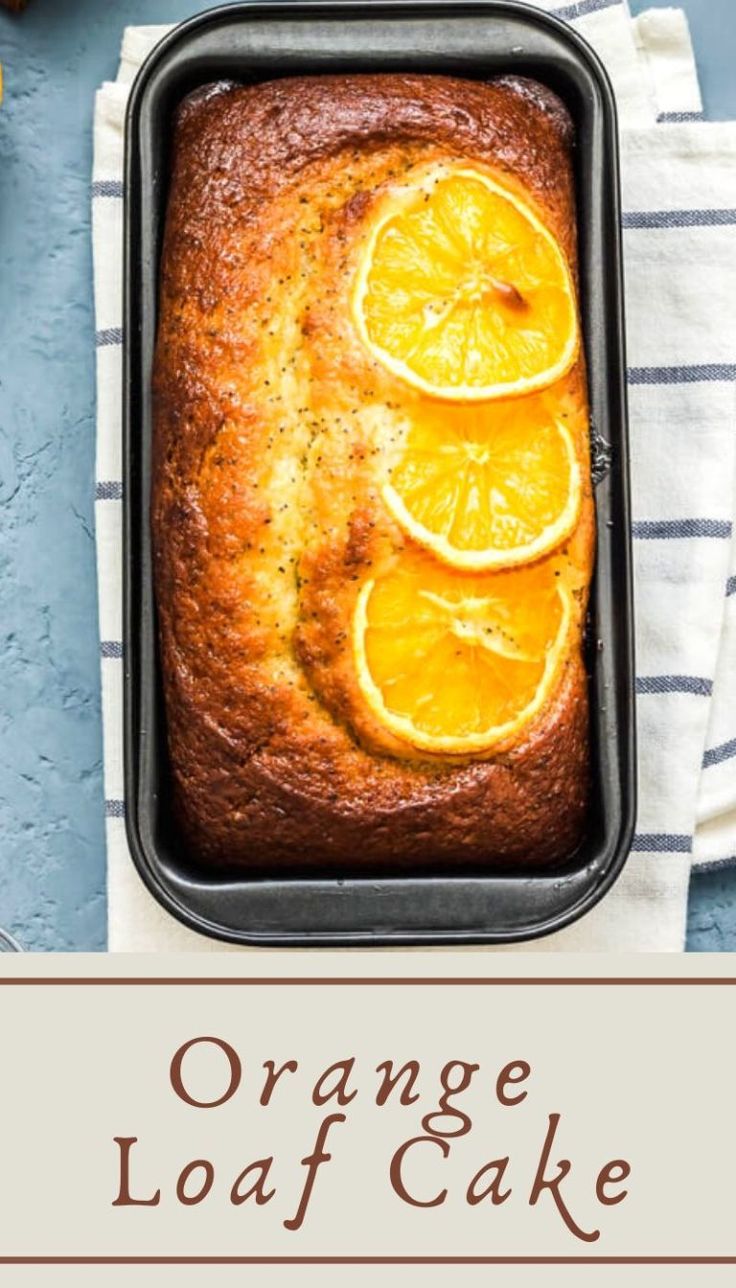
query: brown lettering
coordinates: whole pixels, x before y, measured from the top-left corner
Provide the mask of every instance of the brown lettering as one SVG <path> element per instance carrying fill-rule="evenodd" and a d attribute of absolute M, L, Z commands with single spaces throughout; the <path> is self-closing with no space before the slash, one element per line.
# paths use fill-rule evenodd
<path fill-rule="evenodd" d="M 418 1144 L 429 1144 L 439 1147 L 444 1159 L 449 1156 L 450 1146 L 445 1139 L 433 1135 L 416 1137 L 402 1144 L 393 1156 L 390 1166 L 390 1180 L 392 1188 L 403 1201 L 412 1206 L 423 1208 L 435 1207 L 444 1203 L 447 1197 L 447 1189 L 443 1189 L 434 1198 L 427 1200 L 416 1199 L 408 1192 L 404 1184 L 402 1174 L 402 1165 L 406 1155 L 412 1147 Z"/>
<path fill-rule="evenodd" d="M 175 1092 L 183 1101 L 191 1106 L 201 1108 L 212 1108 L 226 1103 L 236 1092 L 240 1084 L 242 1076 L 242 1066 L 236 1051 L 229 1043 L 216 1037 L 202 1036 L 190 1040 L 177 1050 L 172 1060 L 170 1068 L 170 1081 Z M 191 1096 L 184 1086 L 182 1075 L 183 1058 L 192 1047 L 205 1042 L 220 1049 L 226 1056 L 229 1064 L 230 1076 L 229 1084 L 223 1094 L 213 1101 L 200 1101 Z"/>
<path fill-rule="evenodd" d="M 281 1076 L 286 1072 L 296 1072 L 298 1068 L 298 1062 L 295 1060 L 290 1060 L 286 1062 L 277 1070 L 276 1070 L 274 1061 L 268 1060 L 264 1062 L 263 1067 L 266 1071 L 266 1078 L 260 1100 L 260 1105 L 267 1106 L 270 1102 L 271 1096 Z"/>
<path fill-rule="evenodd" d="M 197 1159 L 192 1161 L 184 1167 L 177 1181 L 176 1190 L 176 1197 L 181 1204 L 191 1206 L 198 1204 L 209 1194 L 213 1184 L 215 1172 L 213 1164 L 208 1159 Z M 198 1191 L 191 1194 L 186 1194 L 186 1185 L 188 1180 L 197 1169 L 201 1169 L 204 1173 L 202 1183 Z"/>
<path fill-rule="evenodd" d="M 400 1105 L 408 1106 L 420 1099 L 419 1094 L 415 1092 L 415 1086 L 420 1070 L 419 1062 L 413 1060 L 406 1063 L 394 1074 L 394 1062 L 387 1060 L 378 1065 L 375 1072 L 383 1074 L 383 1080 L 376 1096 L 376 1104 L 381 1107 L 385 1104 L 401 1078 L 408 1074 L 399 1096 Z"/>
<path fill-rule="evenodd" d="M 483 1166 L 472 1179 L 468 1188 L 466 1197 L 469 1205 L 477 1205 L 490 1195 L 492 1204 L 498 1206 L 505 1202 L 511 1195 L 512 1191 L 511 1187 L 504 1191 L 500 1189 L 510 1158 L 507 1156 L 501 1159 L 493 1160 Z M 492 1171 L 492 1178 L 489 1184 L 482 1190 L 478 1189 L 479 1183 Z"/>
<path fill-rule="evenodd" d="M 546 1178 L 545 1172 L 561 1115 L 555 1113 L 549 1115 L 549 1125 L 529 1199 L 529 1205 L 534 1206 L 543 1192 L 548 1189 L 566 1226 L 578 1238 L 587 1242 L 594 1242 L 600 1237 L 600 1231 L 585 1232 L 575 1221 L 565 1203 L 560 1190 L 561 1183 L 571 1170 L 571 1162 L 566 1159 L 559 1160 L 557 1164 L 558 1171 L 556 1177 Z"/>
<path fill-rule="evenodd" d="M 298 1209 L 294 1218 L 283 1221 L 285 1228 L 295 1231 L 299 1229 L 303 1223 L 311 1196 L 318 1168 L 321 1164 L 331 1160 L 332 1155 L 324 1152 L 324 1148 L 330 1128 L 333 1124 L 346 1121 L 346 1116 L 342 1114 L 331 1114 L 321 1123 L 313 1152 L 301 1160 L 302 1165 L 308 1169 L 305 1185 L 300 1200 Z"/>
<path fill-rule="evenodd" d="M 357 1090 L 348 1092 L 348 1080 L 355 1063 L 354 1057 L 344 1060 L 335 1062 L 325 1070 L 318 1080 L 314 1088 L 312 1098 L 314 1105 L 322 1106 L 334 1097 L 341 1106 L 347 1106 L 357 1095 Z M 341 1071 L 334 1087 L 325 1091 L 324 1085 L 336 1071 Z"/>
<path fill-rule="evenodd" d="M 513 1106 L 522 1102 L 528 1094 L 526 1089 L 514 1096 L 509 1095 L 507 1089 L 510 1085 L 517 1084 L 527 1079 L 531 1072 L 531 1067 L 525 1060 L 508 1063 L 501 1071 L 496 1082 L 496 1095 L 499 1103 L 505 1106 Z"/>
<path fill-rule="evenodd" d="M 273 1160 L 273 1155 L 267 1158 L 255 1161 L 245 1168 L 238 1176 L 231 1189 L 230 1200 L 233 1205 L 241 1205 L 251 1197 L 255 1197 L 256 1205 L 263 1205 L 270 1201 L 276 1193 L 275 1188 L 265 1192 L 265 1183 L 268 1178 Z M 258 1168 L 258 1174 L 256 1179 L 247 1190 L 242 1191 L 241 1186 L 250 1173 Z"/>
<path fill-rule="evenodd" d="M 440 1079 L 443 1092 L 438 1104 L 438 1109 L 422 1118 L 422 1126 L 426 1133 L 444 1137 L 459 1137 L 467 1134 L 473 1124 L 470 1117 L 450 1104 L 450 1097 L 462 1093 L 469 1087 L 473 1076 L 481 1067 L 477 1064 L 471 1064 L 461 1061 L 451 1061 L 444 1066 L 441 1072 Z M 432 1125 L 434 1119 L 441 1119 L 445 1116 L 457 1119 L 460 1125 L 456 1130 L 444 1130 Z M 462 1071 L 457 1086 L 450 1085 L 450 1075 L 455 1070 Z"/>
<path fill-rule="evenodd" d="M 617 1194 L 608 1196 L 604 1191 L 607 1185 L 620 1183 L 629 1177 L 631 1170 L 630 1164 L 625 1160 L 619 1159 L 610 1161 L 600 1172 L 596 1182 L 596 1197 L 601 1204 L 612 1206 L 621 1202 L 628 1196 L 628 1190 L 624 1190 Z"/>
<path fill-rule="evenodd" d="M 157 1206 L 160 1202 L 160 1189 L 157 1189 L 152 1197 L 145 1199 L 132 1198 L 130 1191 L 130 1154 L 133 1146 L 137 1141 L 138 1137 L 115 1137 L 114 1142 L 119 1145 L 120 1161 L 120 1183 L 117 1197 L 113 1201 L 112 1206 Z"/>

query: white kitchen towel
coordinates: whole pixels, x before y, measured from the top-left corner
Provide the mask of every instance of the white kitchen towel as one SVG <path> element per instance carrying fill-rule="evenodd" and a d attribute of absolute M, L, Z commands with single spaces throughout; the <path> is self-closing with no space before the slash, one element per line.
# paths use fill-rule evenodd
<path fill-rule="evenodd" d="M 722 618 L 717 665 L 709 708 L 709 718 L 698 792 L 692 858 L 695 870 L 710 870 L 736 866 L 736 528 L 735 524 L 722 600 Z M 658 120 L 680 123 L 700 120 L 703 116 L 697 73 L 685 15 L 677 9 L 653 9 L 642 13 L 632 24 L 636 46 L 647 61 L 657 101 Z M 722 226 L 735 226 L 736 211 L 725 205 L 699 211 L 697 219 Z M 725 171 L 734 165 L 727 154 L 721 160 Z M 701 199 L 703 207 L 707 207 L 711 198 L 706 188 Z M 736 429 L 736 397 L 731 399 L 733 423 Z M 724 194 L 734 189 L 732 175 L 723 188 Z M 720 192 L 721 178 L 714 168 Z M 736 501 L 730 515 L 736 517 Z M 697 154 L 692 161 L 698 165 Z"/>
<path fill-rule="evenodd" d="M 682 9 L 649 9 L 631 21 L 633 39 L 646 71 L 646 80 L 653 95 L 659 122 L 681 123 L 685 121 L 702 119 L 703 115 L 698 75 L 686 15 Z"/>
<path fill-rule="evenodd" d="M 633 22 L 622 0 L 582 0 L 556 9 L 593 44 L 615 81 L 621 127 L 636 578 L 638 720 L 640 778 L 638 827 L 633 852 L 617 885 L 596 909 L 574 927 L 532 945 L 532 950 L 678 951 L 683 945 L 688 883 L 696 821 L 706 807 L 698 802 L 699 781 L 719 824 L 718 791 L 706 792 L 706 775 L 726 763 L 723 749 L 736 725 L 718 663 L 719 649 L 730 642 L 724 605 L 736 606 L 730 546 L 734 514 L 734 383 L 736 379 L 736 125 L 692 122 L 701 104 L 687 26 L 677 10 Z M 108 852 L 109 949 L 114 950 L 212 950 L 221 946 L 182 927 L 164 912 L 144 888 L 132 864 L 125 837 L 122 764 L 121 525 L 121 253 L 123 120 L 129 82 L 164 28 L 138 28 L 125 32 L 118 82 L 101 87 L 96 100 L 93 215 L 98 381 L 97 526 Z"/>

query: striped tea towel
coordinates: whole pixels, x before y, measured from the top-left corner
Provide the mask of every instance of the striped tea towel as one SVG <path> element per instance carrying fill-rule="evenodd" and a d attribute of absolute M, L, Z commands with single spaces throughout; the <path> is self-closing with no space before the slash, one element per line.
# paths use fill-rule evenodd
<path fill-rule="evenodd" d="M 736 653 L 736 531 L 733 522 L 736 511 L 736 500 L 727 518 L 716 527 L 712 539 L 730 541 L 725 587 L 721 602 L 721 622 L 716 669 L 712 684 L 706 739 L 701 766 L 692 852 L 693 866 L 700 871 L 736 865 Z M 633 24 L 635 43 L 647 62 L 656 97 L 659 121 L 681 123 L 702 120 L 703 115 L 698 82 L 685 16 L 680 10 L 651 10 L 639 16 Z M 699 211 L 671 211 L 672 221 L 681 225 L 686 218 L 693 227 L 734 227 L 736 214 L 727 199 L 736 187 L 733 171 L 734 162 L 729 150 L 719 157 L 716 139 L 714 162 L 715 182 L 712 195 L 703 187 Z M 724 344 L 725 370 L 715 374 L 726 380 L 736 377 L 732 337 Z M 734 397 L 725 399 L 723 416 L 727 428 L 733 425 Z M 723 251 L 728 254 L 729 236 L 723 242 Z M 719 253 L 714 235 L 713 254 Z"/>
<path fill-rule="evenodd" d="M 532 950 L 680 950 L 683 945 L 688 883 L 694 844 L 696 858 L 715 863 L 736 852 L 736 801 L 729 786 L 728 758 L 736 752 L 736 701 L 729 689 L 736 653 L 736 566 L 731 545 L 734 513 L 734 384 L 736 374 L 736 125 L 704 123 L 687 25 L 678 10 L 652 11 L 632 22 L 623 0 L 582 0 L 555 9 L 595 46 L 613 76 L 621 125 L 636 576 L 638 719 L 640 770 L 639 823 L 632 854 L 620 881 L 596 909 L 570 929 L 532 945 Z M 211 950 L 221 946 L 184 928 L 166 914 L 142 886 L 131 861 L 125 837 L 122 765 L 121 566 L 121 256 L 123 117 L 129 84 L 142 60 L 165 28 L 138 28 L 125 32 L 118 82 L 102 86 L 96 101 L 93 212 L 98 388 L 97 528 L 107 810 L 109 943 L 110 950 Z"/>

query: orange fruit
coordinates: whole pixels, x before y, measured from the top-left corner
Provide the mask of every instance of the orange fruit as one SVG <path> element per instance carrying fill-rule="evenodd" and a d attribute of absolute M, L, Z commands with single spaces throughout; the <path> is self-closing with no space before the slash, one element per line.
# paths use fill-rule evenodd
<path fill-rule="evenodd" d="M 567 261 L 556 239 L 529 204 L 489 175 L 478 170 L 444 166 L 425 171 L 403 187 L 393 188 L 379 205 L 361 251 L 352 300 L 353 317 L 361 339 L 372 355 L 393 373 L 430 396 L 462 401 L 527 394 L 550 384 L 568 372 L 577 355 L 579 340 L 574 286 Z"/>
<path fill-rule="evenodd" d="M 359 686 L 371 710 L 386 728 L 416 749 L 437 754 L 465 755 L 483 752 L 500 743 L 512 743 L 542 707 L 555 684 L 568 651 L 574 599 L 563 577 L 548 559 L 524 569 L 482 576 L 458 574 L 420 554 L 403 553 L 381 574 L 361 587 L 353 620 L 353 647 Z"/>
<path fill-rule="evenodd" d="M 444 563 L 466 570 L 485 570 L 527 563 L 554 548 L 571 533 L 580 512 L 582 486 L 580 466 L 566 416 L 549 410 L 542 395 L 530 399 L 459 407 L 426 403 L 412 423 L 402 453 L 382 491 L 386 504 L 403 529 Z"/>

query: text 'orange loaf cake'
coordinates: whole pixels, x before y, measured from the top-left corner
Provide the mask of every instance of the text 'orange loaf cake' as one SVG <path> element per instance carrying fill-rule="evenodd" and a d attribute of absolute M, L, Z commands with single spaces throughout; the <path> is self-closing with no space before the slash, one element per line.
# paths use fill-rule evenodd
<path fill-rule="evenodd" d="M 589 786 L 587 692 L 582 645 L 595 530 L 589 463 L 587 398 L 577 299 L 576 234 L 569 117 L 557 98 L 534 82 L 508 77 L 485 84 L 428 76 L 357 76 L 289 79 L 248 88 L 214 84 L 192 95 L 178 110 L 163 257 L 154 381 L 153 537 L 162 667 L 177 817 L 192 853 L 206 861 L 267 871 L 390 872 L 549 864 L 570 855 L 583 834 Z"/>

